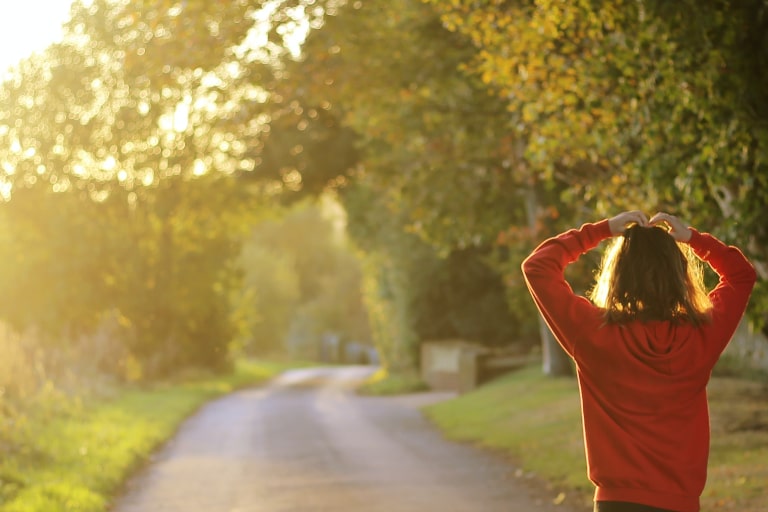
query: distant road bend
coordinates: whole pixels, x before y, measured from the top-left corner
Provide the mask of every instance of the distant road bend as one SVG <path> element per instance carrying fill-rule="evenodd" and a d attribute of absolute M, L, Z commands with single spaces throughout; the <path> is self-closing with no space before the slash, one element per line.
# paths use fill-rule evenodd
<path fill-rule="evenodd" d="M 183 425 L 178 433 L 128 485 L 125 494 L 115 503 L 114 512 L 570 512 L 562 506 L 552 505 L 552 497 L 537 500 L 514 474 L 515 469 L 502 459 L 464 445 L 447 442 L 422 416 L 418 407 L 448 397 L 437 392 L 395 397 L 360 397 L 351 390 L 374 370 L 368 367 L 305 368 L 286 372 L 267 386 L 240 391 L 206 405 Z"/>

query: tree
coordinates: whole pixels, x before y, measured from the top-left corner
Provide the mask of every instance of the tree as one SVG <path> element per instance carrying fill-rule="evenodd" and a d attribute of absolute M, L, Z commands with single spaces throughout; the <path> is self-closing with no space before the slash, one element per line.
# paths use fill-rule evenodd
<path fill-rule="evenodd" d="M 665 2 L 649 0 L 638 2 L 461 2 L 433 2 L 447 27 L 470 36 L 478 50 L 468 70 L 494 88 L 506 100 L 512 126 L 525 142 L 522 153 L 530 173 L 543 181 L 564 183 L 567 201 L 594 207 L 596 217 L 625 207 L 670 208 L 728 240 L 741 240 L 755 260 L 763 279 L 756 289 L 753 312 L 764 310 L 766 228 L 762 218 L 767 204 L 766 133 L 762 120 L 768 100 L 764 85 L 768 48 L 765 2 Z"/>
<path fill-rule="evenodd" d="M 254 88 L 226 90 L 238 75 L 233 50 L 253 25 L 255 8 L 244 2 L 116 2 L 96 0 L 87 6 L 76 2 L 62 41 L 21 63 L 0 88 L 0 139 L 1 193 L 8 202 L 1 206 L 12 229 L 10 256 L 32 255 L 6 273 L 8 289 L 24 300 L 4 302 L 2 314 L 20 326 L 32 325 L 44 327 L 64 342 L 68 331 L 92 328 L 107 311 L 120 317 L 125 343 L 150 377 L 186 366 L 227 367 L 231 336 L 230 297 L 239 284 L 234 263 L 243 226 L 250 221 L 245 205 L 259 197 L 223 177 L 251 170 L 253 162 L 244 157 L 245 145 L 232 133 L 233 100 L 253 93 Z M 53 293 L 39 293 L 48 285 Z"/>
<path fill-rule="evenodd" d="M 6 263 L 0 278 L 5 293 L 0 301 L 0 316 L 21 331 L 33 327 L 57 344 L 65 344 L 97 328 L 106 316 L 117 317 L 128 356 L 134 357 L 147 378 L 185 366 L 225 367 L 228 362 L 232 330 L 230 293 L 240 285 L 233 264 L 248 217 L 242 192 L 234 188 L 235 183 L 211 176 L 191 181 L 166 179 L 150 200 L 131 205 L 127 199 L 128 191 L 115 191 L 102 201 L 94 201 L 86 194 L 55 192 L 40 186 L 16 190 L 12 200 L 0 205 L 5 242 L 0 250 Z"/>
<path fill-rule="evenodd" d="M 375 257 L 377 269 L 389 276 L 371 279 L 385 288 L 379 294 L 407 304 L 390 307 L 398 322 L 412 314 L 419 292 L 394 292 L 399 283 L 414 288 L 414 277 L 395 278 L 395 274 L 415 275 L 416 267 L 409 264 L 412 244 L 395 233 L 405 230 L 416 235 L 443 259 L 453 253 L 481 254 L 491 252 L 501 231 L 526 221 L 525 203 L 520 201 L 520 189 L 529 187 L 530 177 L 517 171 L 520 163 L 511 152 L 518 140 L 509 136 L 503 102 L 489 94 L 481 81 L 458 72 L 475 52 L 465 38 L 449 34 L 429 7 L 417 2 L 403 1 L 386 3 L 358 2 L 346 6 L 334 16 L 326 17 L 322 28 L 310 33 L 298 63 L 286 63 L 282 81 L 275 86 L 281 98 L 299 111 L 325 110 L 346 127 L 353 129 L 359 163 L 342 183 L 365 181 L 363 188 L 376 190 L 377 203 L 343 200 L 352 218 L 364 218 L 369 210 L 384 211 L 368 228 L 373 231 L 391 229 L 391 236 L 370 236 L 367 245 L 354 235 Z M 391 338 L 412 339 L 413 321 L 411 317 Z M 385 215 L 398 220 L 393 223 L 382 221 Z M 525 294 L 524 286 L 517 286 L 515 293 Z M 309 132 L 314 125 L 310 122 L 303 127 Z"/>
<path fill-rule="evenodd" d="M 246 292 L 250 298 L 251 312 L 245 342 L 246 349 L 254 353 L 285 350 L 290 333 L 300 325 L 308 326 L 300 340 L 294 340 L 299 346 L 289 348 L 316 355 L 319 340 L 325 333 L 334 333 L 346 341 L 369 343 L 370 337 L 365 310 L 362 303 L 360 263 L 349 245 L 345 232 L 346 221 L 335 200 L 327 194 L 317 199 L 308 199 L 297 203 L 256 224 L 244 246 L 241 262 L 245 278 Z"/>

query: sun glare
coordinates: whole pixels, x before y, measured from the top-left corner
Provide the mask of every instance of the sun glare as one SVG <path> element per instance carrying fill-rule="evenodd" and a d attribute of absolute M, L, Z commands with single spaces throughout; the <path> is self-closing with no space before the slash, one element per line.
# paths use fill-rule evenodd
<path fill-rule="evenodd" d="M 62 24 L 67 20 L 73 0 L 22 0 L 20 1 L 8 1 L 0 3 L 0 74 L 34 52 L 44 50 L 48 45 L 62 38 Z"/>

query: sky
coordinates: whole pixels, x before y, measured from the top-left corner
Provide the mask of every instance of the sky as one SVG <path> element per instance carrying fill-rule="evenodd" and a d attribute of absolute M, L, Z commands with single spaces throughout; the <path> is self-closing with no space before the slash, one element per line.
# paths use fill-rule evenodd
<path fill-rule="evenodd" d="M 68 18 L 73 0 L 0 0 L 0 78 L 6 70 L 34 52 L 45 49 L 49 44 L 60 39 L 62 35 L 62 25 Z M 286 37 L 291 53 L 299 54 L 299 48 L 309 28 L 307 20 L 303 19 L 292 28 L 296 33 Z M 248 39 L 247 44 L 259 46 L 265 42 Z M 296 13 L 299 18 L 303 18 L 303 10 Z M 85 5 L 90 4 L 90 0 L 84 0 Z"/>
<path fill-rule="evenodd" d="M 0 74 L 23 58 L 28 56 L 33 52 L 43 49 L 53 42 L 60 39 L 62 34 L 61 25 L 68 17 L 72 0 L 0 0 Z"/>

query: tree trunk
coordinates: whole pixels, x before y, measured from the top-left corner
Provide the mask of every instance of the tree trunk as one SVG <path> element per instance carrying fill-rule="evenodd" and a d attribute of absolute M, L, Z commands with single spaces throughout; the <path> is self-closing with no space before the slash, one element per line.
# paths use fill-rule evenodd
<path fill-rule="evenodd" d="M 573 371 L 569 356 L 567 354 L 558 343 L 541 315 L 538 315 L 539 329 L 542 346 L 542 369 L 545 375 L 552 376 L 569 376 L 573 374 Z M 535 186 L 532 184 L 526 195 L 526 211 L 529 227 L 535 238 L 537 234 L 536 220 L 538 208 L 536 196 Z"/>
<path fill-rule="evenodd" d="M 573 375 L 573 369 L 569 357 L 556 340 L 550 330 L 543 318 L 539 315 L 540 336 L 542 343 L 542 369 L 544 374 L 550 376 L 569 376 Z"/>

